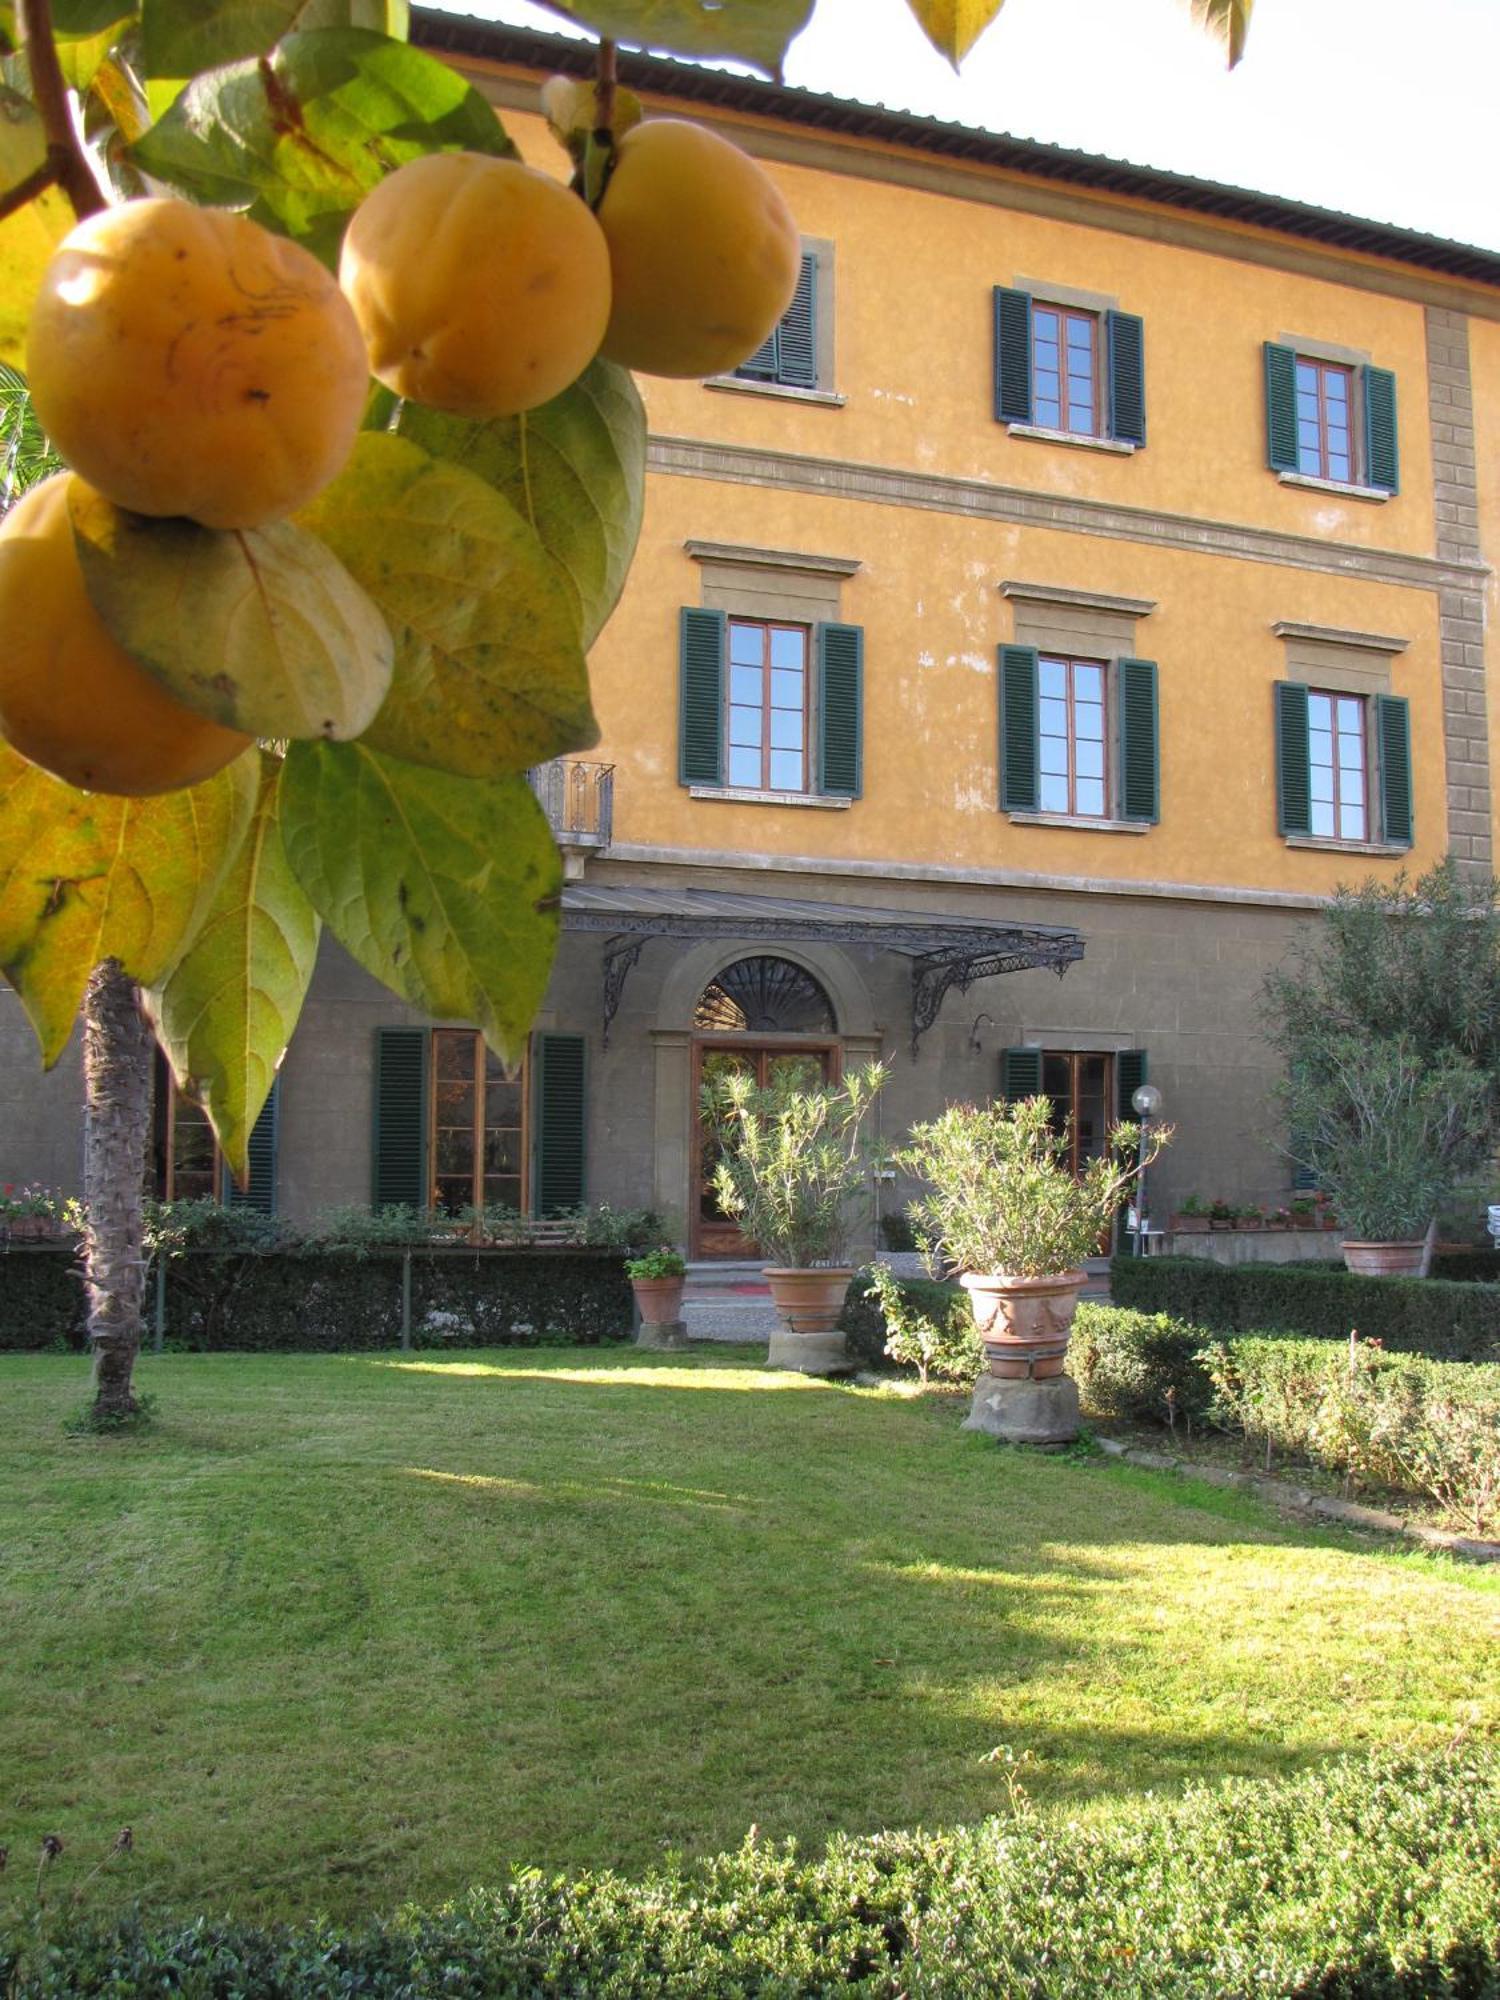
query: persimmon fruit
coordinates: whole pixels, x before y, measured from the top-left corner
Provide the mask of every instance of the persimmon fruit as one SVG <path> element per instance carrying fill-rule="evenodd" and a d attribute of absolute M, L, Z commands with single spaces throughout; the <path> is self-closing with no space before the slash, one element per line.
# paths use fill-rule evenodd
<path fill-rule="evenodd" d="M 800 266 L 800 241 L 794 220 L 774 183 L 746 153 L 704 127 L 674 118 L 648 118 L 623 133 L 597 214 L 611 255 L 612 306 L 601 352 L 626 367 L 667 377 L 702 377 L 731 370 L 763 344 L 792 300 Z"/>
<path fill-rule="evenodd" d="M 68 495 L 72 475 L 63 471 L 37 485 L 0 521 L 0 629 L 6 636 L 0 651 L 0 735 L 25 758 L 81 789 L 136 796 L 164 792 L 200 783 L 247 748 L 253 739 L 200 717 L 176 702 L 111 636 L 88 599 L 69 516 Z"/>
<path fill-rule="evenodd" d="M 338 276 L 365 337 L 371 371 L 398 395 L 471 420 L 514 415 L 549 401 L 571 385 L 596 354 L 609 315 L 610 258 L 601 229 L 586 204 L 562 184 L 518 161 L 452 151 L 412 160 L 380 182 L 356 209 L 345 234 Z"/>
<path fill-rule="evenodd" d="M 250 528 L 286 516 L 310 499 L 342 469 L 356 437 L 369 389 L 360 330 L 334 279 L 309 252 L 238 214 L 152 197 L 103 210 L 77 225 L 50 260 L 30 322 L 26 368 L 37 417 L 60 454 L 85 480 L 119 506 L 151 516 L 185 516 L 213 529 Z"/>

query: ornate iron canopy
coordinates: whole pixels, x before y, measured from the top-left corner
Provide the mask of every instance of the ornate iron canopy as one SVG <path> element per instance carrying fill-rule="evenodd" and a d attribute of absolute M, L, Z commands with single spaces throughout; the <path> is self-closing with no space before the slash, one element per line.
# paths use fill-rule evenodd
<path fill-rule="evenodd" d="M 574 883 L 565 886 L 561 911 L 564 930 L 605 934 L 603 1013 L 605 1046 L 629 973 L 652 938 L 708 938 L 857 945 L 896 952 L 911 961 L 911 1049 L 916 1054 L 921 1035 L 935 1023 L 947 993 L 1006 972 L 1051 968 L 1060 976 L 1084 955 L 1084 941 L 1075 929 L 969 916 L 955 917 L 699 888 L 672 888 Z"/>

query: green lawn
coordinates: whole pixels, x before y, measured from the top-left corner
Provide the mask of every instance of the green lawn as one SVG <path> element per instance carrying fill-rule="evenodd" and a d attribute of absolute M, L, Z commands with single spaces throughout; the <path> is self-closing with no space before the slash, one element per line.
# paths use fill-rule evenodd
<path fill-rule="evenodd" d="M 696 1853 L 738 1844 L 752 1822 L 770 1837 L 973 1819 L 1006 1804 L 1003 1746 L 1032 1758 L 1024 1781 L 1037 1802 L 1107 1812 L 1111 1799 L 1223 1773 L 1269 1774 L 1373 1741 L 1439 1741 L 1500 1719 L 1500 1579 L 1283 1522 L 1247 1501 L 1117 1466 L 1007 1451 L 958 1429 L 958 1405 L 769 1376 L 737 1351 L 666 1358 L 590 1350 L 400 1358 L 162 1357 L 140 1371 L 163 1405 L 156 1432 L 126 1440 L 66 1439 L 59 1424 L 87 1386 L 84 1363 L 46 1357 L 0 1359 L 0 1838 L 16 1859 L 0 1880 L 0 1917 L 27 1904 L 35 1842 L 51 1831 L 67 1844 L 60 1887 L 130 1822 L 137 1853 L 89 1896 L 276 1916 L 355 1913 L 448 1894 L 517 1865 L 646 1867 L 670 1848 Z"/>

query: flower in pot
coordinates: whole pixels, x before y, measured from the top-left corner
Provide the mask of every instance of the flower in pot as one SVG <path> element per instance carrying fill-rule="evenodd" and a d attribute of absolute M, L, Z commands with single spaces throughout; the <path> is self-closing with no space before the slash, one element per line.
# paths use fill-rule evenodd
<path fill-rule="evenodd" d="M 914 1127 L 895 1164 L 926 1181 L 931 1189 L 908 1209 L 919 1235 L 959 1267 L 986 1355 L 967 1426 L 1018 1442 L 1063 1443 L 1078 1433 L 1078 1393 L 1063 1367 L 1084 1269 L 1143 1169 L 1150 1166 L 1173 1135 L 1171 1127 L 1119 1125 L 1109 1134 L 1106 1151 L 1074 1176 L 1066 1133 L 1054 1131 L 1050 1100 L 1038 1096 L 1012 1105 L 951 1105 L 938 1119 Z"/>
<path fill-rule="evenodd" d="M 703 1102 L 721 1147 L 713 1184 L 721 1207 L 769 1259 L 765 1273 L 781 1324 L 771 1340 L 767 1365 L 815 1374 L 845 1373 L 851 1364 L 837 1324 L 852 1270 L 844 1260 L 857 1197 L 869 1194 L 872 1149 L 861 1128 L 872 1103 L 887 1078 L 886 1068 L 876 1062 L 834 1084 L 809 1084 L 804 1073 L 792 1067 L 762 1088 L 744 1073 L 730 1073 L 704 1087 Z"/>
<path fill-rule="evenodd" d="M 682 1323 L 682 1304 L 687 1266 L 681 1254 L 670 1246 L 664 1245 L 626 1260 L 625 1273 L 631 1283 L 641 1321 L 636 1343 L 645 1347 L 673 1347 L 687 1345 Z"/>
<path fill-rule="evenodd" d="M 1241 1230 L 1262 1230 L 1266 1225 L 1266 1217 L 1264 1209 L 1260 1205 L 1251 1203 L 1240 1206 L 1235 1213 L 1235 1227 Z"/>
<path fill-rule="evenodd" d="M 1208 1203 L 1195 1192 L 1187 1197 L 1180 1211 L 1175 1212 L 1171 1218 L 1171 1227 L 1174 1232 L 1191 1233 L 1207 1233 L 1209 1226 Z"/>
<path fill-rule="evenodd" d="M 1220 1230 L 1233 1229 L 1237 1213 L 1236 1206 L 1220 1196 L 1210 1202 L 1208 1211 L 1210 1229 Z"/>

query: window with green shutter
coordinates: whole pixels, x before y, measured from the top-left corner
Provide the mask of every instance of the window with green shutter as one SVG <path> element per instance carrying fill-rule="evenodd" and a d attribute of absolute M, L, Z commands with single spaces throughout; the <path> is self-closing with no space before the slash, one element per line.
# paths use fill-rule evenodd
<path fill-rule="evenodd" d="M 1156 662 L 1126 657 L 1117 663 L 1116 677 L 1119 718 L 1119 819 L 1154 824 L 1160 819 L 1158 699 Z"/>
<path fill-rule="evenodd" d="M 680 682 L 679 721 L 680 782 L 685 785 L 719 786 L 723 781 L 726 620 L 723 611 L 685 606 L 680 613 Z"/>
<path fill-rule="evenodd" d="M 1283 836 L 1311 835 L 1311 793 L 1307 686 L 1284 681 L 1275 686 L 1276 784 L 1278 827 Z"/>
<path fill-rule="evenodd" d="M 1351 360 L 1333 360 L 1280 343 L 1266 342 L 1263 347 L 1267 462 L 1272 471 L 1393 494 L 1399 490 L 1399 456 L 1395 375 L 1391 371 Z"/>
<path fill-rule="evenodd" d="M 1395 494 L 1399 489 L 1399 454 L 1398 449 L 1395 376 L 1389 371 L 1368 365 L 1363 372 L 1365 434 L 1365 478 L 1368 485 Z"/>
<path fill-rule="evenodd" d="M 790 306 L 762 346 L 733 372 L 738 378 L 786 386 L 818 388 L 817 342 L 819 260 L 815 252 L 805 251 L 802 255 L 796 289 Z"/>
<path fill-rule="evenodd" d="M 1001 809 L 1013 813 L 1039 813 L 1078 821 L 1156 824 L 1160 815 L 1157 665 L 1145 659 L 1081 660 L 1029 647 L 1009 645 L 1000 647 L 1000 735 Z"/>
<path fill-rule="evenodd" d="M 1006 644 L 999 648 L 1001 808 L 1006 811 L 1031 812 L 1038 811 L 1038 649 Z"/>
<path fill-rule="evenodd" d="M 1000 1054 L 999 1096 L 1004 1103 L 1015 1103 L 1041 1094 L 1043 1051 L 1038 1047 L 1019 1046 L 1003 1049 Z"/>
<path fill-rule="evenodd" d="M 1303 683 L 1285 682 L 1276 684 L 1276 747 L 1278 826 L 1283 835 L 1350 843 L 1380 842 L 1408 847 L 1413 841 L 1412 773 L 1408 701 L 1383 694 L 1372 698 L 1344 691 L 1312 688 Z"/>
<path fill-rule="evenodd" d="M 535 1096 L 534 1213 L 540 1217 L 553 1216 L 584 1201 L 585 1184 L 586 1122 L 586 1070 L 584 1038 L 579 1035 L 544 1033 L 534 1037 Z"/>
<path fill-rule="evenodd" d="M 429 1032 L 423 1027 L 377 1029 L 376 1044 L 371 1198 L 373 1207 L 406 1206 L 425 1210 L 430 1199 L 427 1168 Z"/>
<path fill-rule="evenodd" d="M 229 1206 L 245 1207 L 266 1215 L 275 1215 L 277 1207 L 277 1167 L 280 1079 L 279 1073 L 272 1082 L 270 1091 L 251 1131 L 247 1146 L 249 1174 L 243 1187 L 224 1164 L 222 1200 Z"/>
<path fill-rule="evenodd" d="M 822 795 L 860 797 L 862 781 L 863 665 L 863 629 L 857 626 L 824 622 L 816 627 L 818 666 L 818 789 Z"/>
<path fill-rule="evenodd" d="M 1149 1066 L 1147 1051 L 1138 1049 L 1119 1051 L 1115 1058 L 1116 1080 L 1116 1117 L 1121 1120 L 1135 1122 L 1139 1115 L 1133 1108 L 1132 1099 L 1135 1092 L 1147 1083 Z"/>
<path fill-rule="evenodd" d="M 1077 438 L 1108 438 L 1140 448 L 1146 441 L 1144 326 L 1140 317 L 1113 309 L 1059 304 L 1019 289 L 996 287 L 993 296 L 994 358 L 994 415 L 1000 423 L 1031 426 Z"/>
<path fill-rule="evenodd" d="M 1414 824 L 1409 714 L 1409 703 L 1403 698 L 1381 695 L 1375 699 L 1376 727 L 1380 768 L 1381 836 L 1389 844 L 1411 846 L 1414 838 Z"/>
<path fill-rule="evenodd" d="M 862 792 L 862 758 L 864 636 L 862 627 L 835 621 L 809 625 L 686 608 L 682 611 L 681 714 L 681 781 L 687 785 L 744 792 L 855 798 Z"/>

